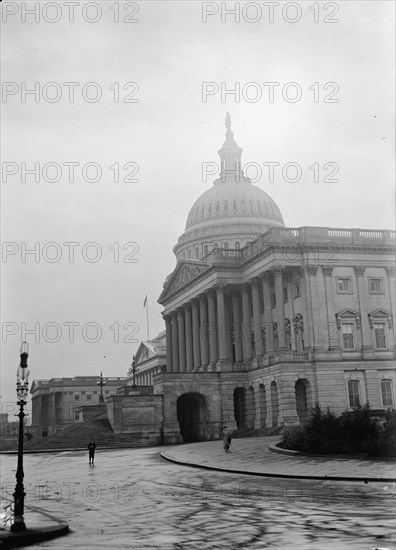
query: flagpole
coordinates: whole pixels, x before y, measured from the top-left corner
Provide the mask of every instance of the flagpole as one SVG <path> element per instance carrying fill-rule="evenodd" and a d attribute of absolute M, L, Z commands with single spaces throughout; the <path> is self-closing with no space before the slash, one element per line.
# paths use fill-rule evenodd
<path fill-rule="evenodd" d="M 151 339 L 150 338 L 149 331 L 149 318 L 148 303 L 148 299 L 146 296 L 146 313 L 147 331 L 147 340 Z"/>

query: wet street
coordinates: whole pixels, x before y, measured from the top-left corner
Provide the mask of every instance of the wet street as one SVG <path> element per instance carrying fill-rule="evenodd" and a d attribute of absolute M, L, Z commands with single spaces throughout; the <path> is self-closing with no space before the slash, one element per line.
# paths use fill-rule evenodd
<path fill-rule="evenodd" d="M 41 548 L 82 550 L 114 547 L 141 549 L 152 548 L 189 550 L 202 549 L 243 549 L 284 548 L 320 550 L 395 548 L 394 517 L 394 483 L 329 482 L 279 479 L 213 472 L 177 465 L 163 460 L 158 454 L 163 448 L 158 448 L 119 450 L 97 452 L 94 466 L 88 465 L 88 455 L 84 452 L 61 452 L 49 454 L 29 454 L 24 457 L 26 505 L 40 508 L 69 523 L 71 534 L 34 546 Z M 3 496 L 12 494 L 15 484 L 16 455 L 1 455 L 2 486 Z"/>

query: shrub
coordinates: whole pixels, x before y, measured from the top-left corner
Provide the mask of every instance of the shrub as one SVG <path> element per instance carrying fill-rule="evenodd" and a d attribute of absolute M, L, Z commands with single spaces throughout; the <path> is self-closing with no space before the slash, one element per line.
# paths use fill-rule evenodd
<path fill-rule="evenodd" d="M 389 457 L 396 456 L 396 411 L 388 411 L 385 422 L 383 426 L 371 416 L 369 403 L 350 411 L 345 411 L 339 418 L 328 409 L 324 411 L 320 406 L 318 402 L 311 408 L 311 413 L 304 426 L 294 426 L 286 429 L 280 446 L 290 449 L 303 451 L 315 454 L 339 454 L 356 455 L 363 454 L 371 457 L 380 456 Z"/>
<path fill-rule="evenodd" d="M 282 440 L 281 444 L 284 448 L 302 451 L 305 450 L 306 445 L 304 431 L 303 427 L 299 426 L 292 426 L 285 429 Z"/>

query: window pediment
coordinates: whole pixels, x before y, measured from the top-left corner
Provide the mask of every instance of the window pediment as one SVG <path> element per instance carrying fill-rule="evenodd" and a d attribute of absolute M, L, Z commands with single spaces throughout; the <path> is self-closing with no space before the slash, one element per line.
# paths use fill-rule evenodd
<path fill-rule="evenodd" d="M 354 310 L 350 309 L 344 309 L 336 314 L 337 326 L 340 330 L 342 321 L 352 320 L 356 322 L 356 327 L 360 329 L 360 313 Z"/>
<path fill-rule="evenodd" d="M 368 314 L 368 315 L 370 326 L 372 329 L 374 326 L 375 321 L 387 321 L 389 326 L 387 327 L 392 328 L 393 325 L 392 316 L 391 312 L 381 308 L 379 308 Z"/>

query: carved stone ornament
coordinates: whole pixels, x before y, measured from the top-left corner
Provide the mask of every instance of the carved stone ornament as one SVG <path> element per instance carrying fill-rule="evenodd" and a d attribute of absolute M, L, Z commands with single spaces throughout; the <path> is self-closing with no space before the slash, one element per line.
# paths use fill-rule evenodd
<path fill-rule="evenodd" d="M 189 265 L 184 265 L 181 269 L 172 285 L 171 284 L 170 292 L 174 291 L 181 287 L 191 280 L 199 275 L 206 268 L 197 266 Z"/>
<path fill-rule="evenodd" d="M 366 268 L 365 266 L 355 266 L 355 270 L 356 276 L 361 277 L 363 277 L 365 272 Z"/>
<path fill-rule="evenodd" d="M 317 266 L 311 266 L 310 265 L 306 267 L 307 274 L 310 276 L 316 276 L 318 268 Z"/>
<path fill-rule="evenodd" d="M 396 275 L 396 268 L 393 266 L 388 266 L 387 268 L 386 266 L 387 273 L 389 277 L 395 277 Z"/>
<path fill-rule="evenodd" d="M 323 273 L 325 277 L 331 277 L 333 272 L 334 267 L 332 266 L 322 266 Z"/>

